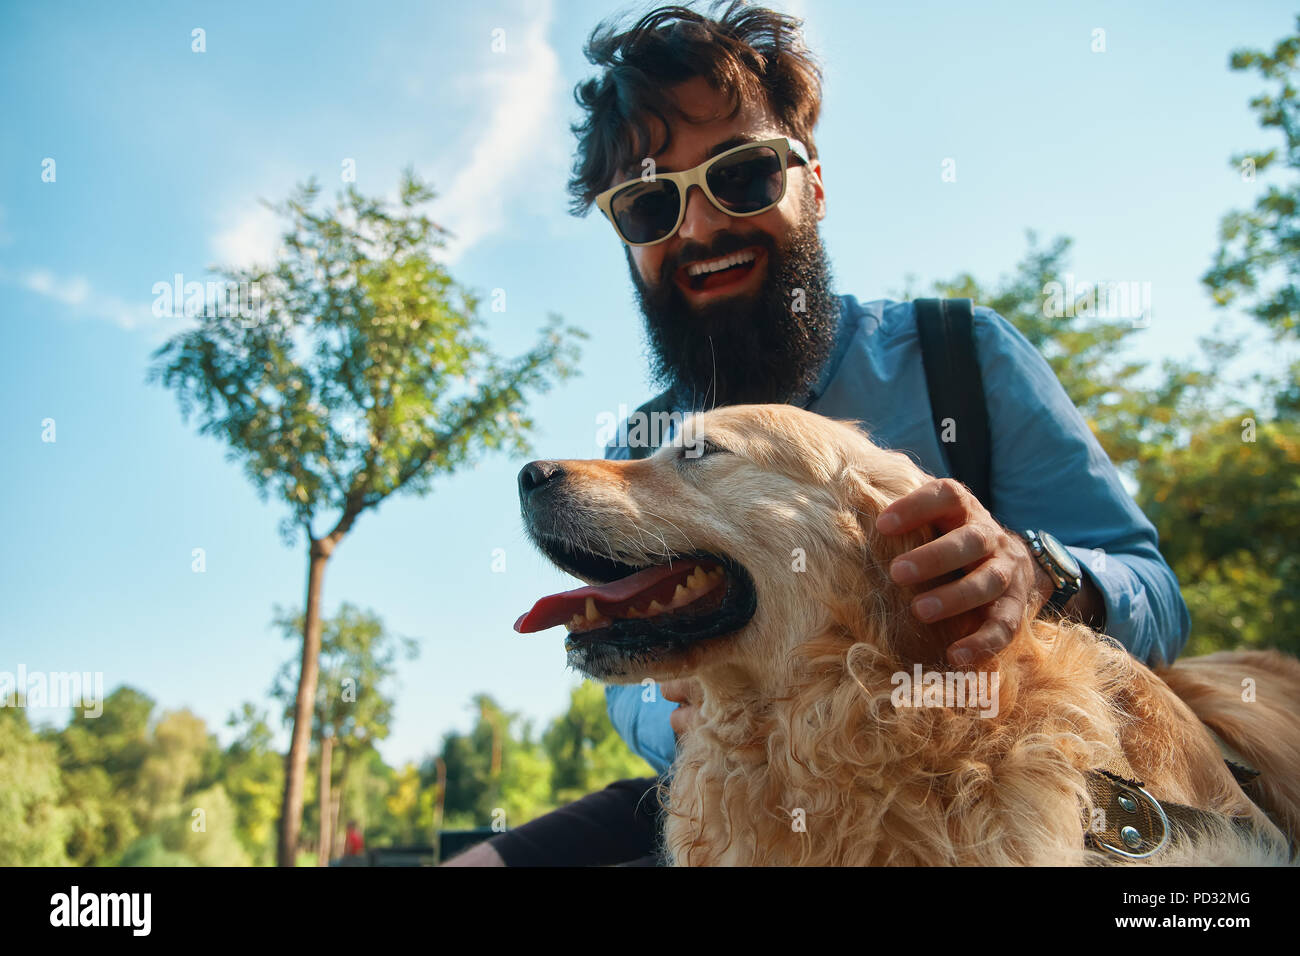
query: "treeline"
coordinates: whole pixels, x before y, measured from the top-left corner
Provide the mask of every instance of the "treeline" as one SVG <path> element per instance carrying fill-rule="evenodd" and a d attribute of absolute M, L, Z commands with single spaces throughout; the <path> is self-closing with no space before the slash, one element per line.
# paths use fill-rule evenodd
<path fill-rule="evenodd" d="M 123 685 L 106 697 L 100 718 L 88 718 L 78 709 L 64 729 L 33 729 L 22 707 L 0 707 L 0 865 L 242 866 L 274 864 L 285 756 L 274 748 L 267 718 L 249 703 L 228 721 L 235 735 L 224 748 L 204 721 L 187 709 L 159 712 L 156 702 L 140 691 Z M 331 819 L 337 822 L 331 859 L 342 855 L 341 831 L 348 818 L 358 821 L 368 846 L 431 845 L 438 829 L 518 824 L 615 780 L 653 772 L 627 750 L 607 720 L 602 687 L 588 682 L 572 690 L 569 708 L 537 735 L 530 723 L 483 694 L 473 699 L 479 714 L 469 734 L 447 733 L 438 754 L 418 764 L 389 767 L 370 741 L 358 746 L 332 779 Z M 318 863 L 321 812 L 319 744 L 313 754 L 299 866 Z"/>

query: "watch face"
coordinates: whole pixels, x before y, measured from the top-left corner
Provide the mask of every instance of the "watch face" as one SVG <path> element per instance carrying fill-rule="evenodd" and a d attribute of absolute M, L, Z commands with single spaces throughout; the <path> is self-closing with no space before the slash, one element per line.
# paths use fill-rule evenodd
<path fill-rule="evenodd" d="M 1081 568 L 1077 561 L 1059 540 L 1049 533 L 1040 531 L 1038 536 L 1048 557 L 1068 576 L 1072 579 L 1077 579 L 1081 577 Z"/>

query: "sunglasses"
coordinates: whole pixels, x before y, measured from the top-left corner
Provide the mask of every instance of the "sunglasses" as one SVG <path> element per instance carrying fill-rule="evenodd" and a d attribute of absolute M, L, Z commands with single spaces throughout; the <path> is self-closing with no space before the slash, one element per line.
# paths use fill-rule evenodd
<path fill-rule="evenodd" d="M 698 186 L 714 207 L 731 216 L 744 217 L 758 215 L 777 205 L 785 195 L 788 165 L 792 161 L 804 165 L 808 163 L 805 147 L 797 141 L 782 137 L 743 144 L 716 155 L 695 167 L 681 172 L 653 173 L 648 177 L 627 181 L 596 196 L 595 203 L 627 245 L 646 246 L 663 242 L 676 233 L 684 218 L 687 194 L 691 185 Z"/>

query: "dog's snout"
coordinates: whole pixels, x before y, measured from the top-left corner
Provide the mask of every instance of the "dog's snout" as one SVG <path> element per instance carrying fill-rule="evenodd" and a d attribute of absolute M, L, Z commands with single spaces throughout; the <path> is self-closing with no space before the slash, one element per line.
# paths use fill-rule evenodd
<path fill-rule="evenodd" d="M 521 497 L 525 498 L 531 493 L 551 482 L 560 479 L 565 473 L 557 461 L 534 461 L 525 465 L 520 471 L 518 480 Z"/>

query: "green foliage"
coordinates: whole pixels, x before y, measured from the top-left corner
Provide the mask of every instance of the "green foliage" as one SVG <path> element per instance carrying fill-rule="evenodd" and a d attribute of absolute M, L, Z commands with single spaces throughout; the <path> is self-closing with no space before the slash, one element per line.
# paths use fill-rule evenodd
<path fill-rule="evenodd" d="M 374 748 L 374 742 L 387 738 L 395 702 L 390 688 L 399 658 L 411 660 L 419 653 L 416 641 L 389 633 L 379 616 L 344 602 L 334 617 L 322 622 L 322 638 L 316 708 L 313 715 L 312 738 L 318 743 L 313 780 L 319 781 L 320 741 L 326 736 L 333 742 L 330 766 L 331 791 L 339 801 L 341 820 L 356 815 L 352 802 L 354 789 L 365 775 L 368 762 L 360 759 Z M 281 705 L 285 725 L 291 727 L 297 693 L 296 656 L 284 662 L 272 689 L 272 697 Z M 291 642 L 302 632 L 303 616 L 277 609 L 275 624 Z M 318 800 L 307 816 L 314 835 L 319 833 L 321 808 Z"/>
<path fill-rule="evenodd" d="M 0 778 L 4 783 L 0 790 L 0 866 L 38 865 L 43 866 L 60 866 L 69 863 L 65 845 L 69 829 L 69 810 L 60 806 L 62 788 L 55 746 L 40 739 L 29 726 L 25 713 L 20 708 L 0 707 Z"/>
<path fill-rule="evenodd" d="M 543 735 L 543 746 L 552 764 L 552 784 L 556 803 L 561 805 L 600 789 L 616 780 L 655 775 L 652 767 L 631 751 L 619 736 L 608 719 L 604 688 L 598 682 L 585 681 L 571 691 L 569 709 L 554 720 Z"/>
<path fill-rule="evenodd" d="M 191 792 L 201 779 L 206 757 L 216 749 L 215 739 L 208 732 L 203 720 L 187 710 L 165 713 L 154 728 L 152 745 L 140 767 L 136 787 L 136 795 L 141 817 L 152 824 L 174 816 L 180 811 L 182 797 Z"/>
<path fill-rule="evenodd" d="M 191 867 L 196 865 L 194 861 L 182 853 L 167 849 L 160 834 L 155 833 L 143 837 L 131 844 L 119 859 L 118 865 L 124 867 Z"/>
<path fill-rule="evenodd" d="M 473 462 L 481 451 L 508 448 L 521 455 L 528 453 L 527 398 L 574 374 L 582 333 L 552 315 L 538 344 L 514 360 L 497 357 L 482 336 L 475 296 L 457 286 L 438 260 L 445 232 L 420 209 L 434 198 L 433 190 L 408 170 L 402 177 L 397 207 L 348 187 L 329 210 L 317 211 L 320 188 L 310 181 L 274 210 L 289 222 L 274 265 L 225 271 L 228 286 L 248 291 L 235 308 L 228 300 L 207 304 L 193 329 L 178 334 L 155 352 L 148 378 L 176 391 L 183 416 L 198 415 L 201 433 L 220 437 L 262 497 L 277 496 L 290 510 L 280 529 L 287 540 L 306 535 L 311 563 L 298 695 L 304 720 L 316 690 L 317 615 L 324 564 L 361 514 L 397 492 L 427 493 L 435 476 Z M 305 801 L 308 731 L 295 725 L 286 776 L 277 859 L 286 866 L 293 861 Z M 313 524 L 325 513 L 333 527 L 318 536 Z"/>
<path fill-rule="evenodd" d="M 1295 552 L 1300 538 L 1300 422 L 1254 423 L 1253 419 L 1230 419 L 1196 432 L 1187 443 L 1150 460 L 1142 469 L 1139 502 L 1162 533 L 1162 550 L 1179 577 L 1195 625 L 1188 653 L 1236 646 L 1272 646 L 1300 654 L 1300 556 Z"/>
<path fill-rule="evenodd" d="M 248 866 L 252 861 L 237 833 L 238 817 L 235 805 L 221 784 L 217 784 L 189 794 L 177 813 L 164 824 L 165 843 L 200 866 Z"/>
<path fill-rule="evenodd" d="M 238 735 L 223 755 L 222 769 L 219 776 L 234 807 L 237 834 L 250 858 L 256 865 L 269 865 L 273 862 L 280 797 L 283 787 L 284 757 L 271 748 L 272 735 L 265 714 L 246 702 L 238 714 L 231 715 L 226 724 L 238 731 Z"/>
<path fill-rule="evenodd" d="M 1091 293 L 1077 288 L 1073 300 L 1060 302 L 1061 309 L 1048 308 L 1054 284 L 1062 291 L 1071 287 L 1065 276 L 1071 240 L 1060 236 L 1041 248 L 1033 231 L 1027 232 L 1028 250 L 1009 276 L 1001 277 L 997 283 L 982 284 L 967 272 L 934 285 L 935 295 L 970 298 L 1005 317 L 1042 353 L 1105 450 L 1118 465 L 1138 459 L 1149 422 L 1145 420 L 1149 404 L 1137 378 L 1145 366 L 1125 355 L 1128 339 L 1137 329 L 1134 320 L 1121 321 L 1100 317 L 1096 302 L 1088 298 Z"/>
<path fill-rule="evenodd" d="M 1300 99 L 1296 90 L 1297 56 L 1300 51 L 1300 15 L 1296 19 L 1297 33 L 1280 39 L 1272 51 L 1236 50 L 1230 57 L 1231 70 L 1255 72 L 1276 87 L 1253 98 L 1249 103 L 1263 129 L 1282 133 L 1282 146 L 1233 155 L 1231 165 L 1245 176 L 1279 172 L 1282 181 L 1270 183 L 1251 210 L 1229 212 L 1220 223 L 1220 246 L 1211 269 L 1201 278 L 1221 307 L 1241 302 L 1250 314 L 1279 336 L 1294 336 L 1300 329 L 1300 199 Z"/>
<path fill-rule="evenodd" d="M 1231 381 L 1222 374 L 1240 350 L 1239 337 L 1224 329 L 1201 341 L 1200 356 L 1149 368 L 1128 358 L 1126 338 L 1132 324 L 1045 314 L 1044 289 L 1053 282 L 1063 283 L 1069 240 L 1057 238 L 1043 251 L 1029 233 L 1029 251 L 1010 276 L 986 286 L 967 274 L 934 286 L 937 294 L 967 296 L 1000 312 L 1043 352 L 1111 458 L 1137 482 L 1139 503 L 1159 530 L 1162 552 L 1178 578 L 1194 624 L 1187 654 L 1239 646 L 1267 646 L 1300 652 L 1300 563 L 1295 552 L 1300 536 L 1300 473 L 1296 438 L 1300 422 L 1293 418 L 1255 425 L 1256 414 L 1242 404 L 1242 396 L 1256 396 L 1268 407 L 1283 407 L 1269 399 L 1271 389 L 1285 397 L 1290 386 L 1265 372 L 1244 381 Z"/>
<path fill-rule="evenodd" d="M 258 492 L 284 501 L 292 516 L 283 529 L 288 537 L 301 527 L 311 537 L 314 520 L 324 512 L 336 513 L 342 526 L 397 491 L 425 493 L 435 476 L 470 462 L 483 450 L 503 448 L 525 455 L 533 422 L 526 412 L 526 397 L 574 374 L 582 332 L 552 316 L 537 345 L 512 360 L 495 356 L 482 336 L 475 295 L 457 285 L 437 259 L 444 231 L 419 209 L 435 197 L 432 189 L 409 172 L 403 176 L 397 208 L 348 188 L 329 211 L 316 211 L 320 188 L 311 181 L 274 209 L 289 222 L 278 261 L 270 268 L 226 269 L 224 278 L 260 292 L 257 312 L 209 307 L 193 329 L 176 335 L 155 353 L 150 379 L 176 391 L 184 415 L 198 414 L 202 433 L 222 438 Z"/>
<path fill-rule="evenodd" d="M 360 750 L 388 736 L 394 701 L 386 686 L 395 677 L 398 658 L 413 660 L 418 654 L 418 643 L 412 639 L 387 633 L 381 617 L 344 602 L 333 618 L 323 621 L 318 689 L 312 736 L 318 741 L 324 734 L 334 738 L 336 750 Z M 285 724 L 291 724 L 297 689 L 296 656 L 283 664 L 272 689 L 272 697 L 282 705 Z M 274 624 L 289 641 L 297 641 L 303 629 L 303 615 L 277 609 Z"/>

